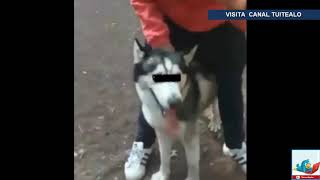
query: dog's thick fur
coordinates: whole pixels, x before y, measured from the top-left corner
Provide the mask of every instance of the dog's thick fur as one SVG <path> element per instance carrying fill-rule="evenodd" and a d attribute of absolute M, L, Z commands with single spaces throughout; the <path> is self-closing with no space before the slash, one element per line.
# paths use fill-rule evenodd
<path fill-rule="evenodd" d="M 157 50 L 146 49 L 136 40 L 134 43 L 135 84 L 138 95 L 142 103 L 142 110 L 147 121 L 155 130 L 158 139 L 161 163 L 159 171 L 152 176 L 152 180 L 168 180 L 170 173 L 170 155 L 173 142 L 179 140 L 183 145 L 185 149 L 188 169 L 187 180 L 199 180 L 199 169 L 200 151 L 198 118 L 209 108 L 212 108 L 212 105 L 216 98 L 214 91 L 216 93 L 215 79 L 213 75 L 202 71 L 202 67 L 193 60 L 193 56 L 196 50 L 196 47 L 187 55 L 180 59 L 184 62 L 174 63 L 174 58 L 180 58 L 177 56 L 171 56 L 167 54 L 152 52 Z M 167 107 L 166 101 L 170 94 L 175 94 L 175 96 L 182 99 L 182 105 L 177 113 L 181 115 L 178 122 L 179 132 L 175 137 L 169 135 L 165 130 L 164 124 L 166 120 L 163 116 L 161 110 L 149 90 L 154 87 L 155 95 L 162 106 Z M 166 82 L 155 85 L 151 82 L 153 74 L 162 73 L 167 74 L 167 67 L 161 67 L 169 65 L 175 72 L 182 75 L 181 82 Z M 152 69 L 146 68 L 147 64 L 156 61 L 153 59 L 161 59 L 163 63 L 158 62 Z M 186 65 L 188 70 L 186 75 L 182 69 L 185 69 L 184 65 Z M 215 122 L 221 122 L 219 120 L 210 122 L 212 127 Z M 205 113 L 212 114 L 209 110 Z M 170 88 L 164 88 L 170 84 Z"/>

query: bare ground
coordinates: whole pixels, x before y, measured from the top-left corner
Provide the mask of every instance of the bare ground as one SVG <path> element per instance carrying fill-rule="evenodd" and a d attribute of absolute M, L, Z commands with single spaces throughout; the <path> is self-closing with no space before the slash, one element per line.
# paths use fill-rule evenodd
<path fill-rule="evenodd" d="M 74 0 L 74 7 L 75 25 L 74 32 L 74 104 L 74 180 L 124 180 L 123 165 L 127 157 L 127 153 L 131 146 L 135 133 L 139 104 L 132 80 L 132 58 L 131 49 L 132 39 L 136 36 L 141 37 L 138 22 L 129 4 L 129 0 Z M 222 156 L 221 143 L 217 141 L 209 131 L 204 131 L 201 140 L 201 160 L 200 164 L 202 180 L 220 179 L 229 180 L 245 180 L 246 178 L 235 164 L 228 158 Z M 186 169 L 184 152 L 179 144 L 175 145 L 179 157 L 172 159 L 172 180 L 183 180 L 186 176 Z M 151 160 L 146 179 L 150 179 L 151 175 L 159 169 L 159 153 L 156 148 Z"/>

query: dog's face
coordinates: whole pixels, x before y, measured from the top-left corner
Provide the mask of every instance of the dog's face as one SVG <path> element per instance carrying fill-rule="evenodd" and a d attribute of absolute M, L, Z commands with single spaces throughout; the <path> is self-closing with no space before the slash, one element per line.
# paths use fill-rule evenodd
<path fill-rule="evenodd" d="M 146 47 L 141 46 L 141 44 L 136 40 L 134 43 L 134 79 L 137 84 L 144 90 L 152 90 L 155 96 L 162 107 L 167 110 L 173 107 L 178 106 L 182 104 L 182 97 L 178 81 L 171 81 L 155 82 L 154 75 L 180 75 L 184 73 L 187 69 L 185 61 L 185 57 L 181 53 L 177 52 L 167 52 L 162 50 L 156 49 L 149 49 Z M 154 98 L 153 96 L 148 98 Z"/>

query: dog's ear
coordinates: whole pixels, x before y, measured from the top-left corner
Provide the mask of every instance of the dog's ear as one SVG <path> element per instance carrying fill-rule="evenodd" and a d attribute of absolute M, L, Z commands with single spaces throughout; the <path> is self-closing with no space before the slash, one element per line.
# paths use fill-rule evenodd
<path fill-rule="evenodd" d="M 198 47 L 198 45 L 195 45 L 192 50 L 188 53 L 184 55 L 185 62 L 188 67 L 190 63 L 193 59 Z"/>
<path fill-rule="evenodd" d="M 175 54 L 177 62 L 178 63 L 180 68 L 183 73 L 188 73 L 188 68 L 186 62 L 184 58 L 184 55 L 185 53 L 181 51 L 176 51 Z"/>
<path fill-rule="evenodd" d="M 141 44 L 137 38 L 135 38 L 133 46 L 133 50 L 134 64 L 138 63 L 142 60 L 144 55 L 145 55 L 144 47 Z"/>

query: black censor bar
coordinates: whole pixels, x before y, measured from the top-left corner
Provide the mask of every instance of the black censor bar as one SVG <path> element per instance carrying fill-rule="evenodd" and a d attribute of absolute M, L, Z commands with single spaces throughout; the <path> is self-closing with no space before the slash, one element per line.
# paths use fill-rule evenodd
<path fill-rule="evenodd" d="M 162 74 L 160 75 L 153 75 L 152 77 L 154 81 L 154 82 L 158 83 L 156 82 L 180 82 L 181 80 L 181 75 L 179 74 Z"/>

